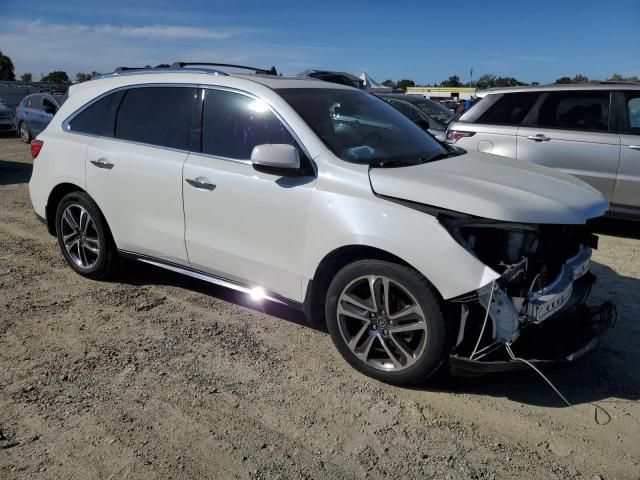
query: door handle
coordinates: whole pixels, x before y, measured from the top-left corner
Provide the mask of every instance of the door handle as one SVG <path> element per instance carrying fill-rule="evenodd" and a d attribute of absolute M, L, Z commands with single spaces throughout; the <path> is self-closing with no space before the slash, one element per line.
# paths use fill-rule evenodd
<path fill-rule="evenodd" d="M 629 148 L 635 150 L 640 150 L 640 145 L 629 145 Z"/>
<path fill-rule="evenodd" d="M 114 164 L 109 162 L 104 158 L 98 158 L 100 159 L 90 161 L 92 164 L 99 168 L 110 170 L 114 167 Z"/>
<path fill-rule="evenodd" d="M 211 191 L 215 189 L 217 185 L 210 183 L 209 183 L 208 179 L 204 177 L 198 177 L 195 179 L 186 179 L 186 182 L 190 184 L 192 186 L 196 188 Z"/>
<path fill-rule="evenodd" d="M 535 135 L 531 135 L 526 137 L 527 139 L 540 142 L 545 141 L 550 141 L 551 139 L 547 137 L 543 134 L 539 134 Z"/>

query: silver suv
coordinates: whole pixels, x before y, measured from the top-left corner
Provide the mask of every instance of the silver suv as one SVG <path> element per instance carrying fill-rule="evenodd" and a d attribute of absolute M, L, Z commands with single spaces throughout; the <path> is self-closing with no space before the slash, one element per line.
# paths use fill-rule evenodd
<path fill-rule="evenodd" d="M 449 126 L 446 141 L 468 150 L 475 150 L 518 159 L 563 170 L 580 178 L 600 190 L 611 203 L 610 215 L 640 219 L 640 84 L 623 84 L 602 83 L 596 84 L 559 85 L 494 89 L 479 93 L 483 100 Z"/>

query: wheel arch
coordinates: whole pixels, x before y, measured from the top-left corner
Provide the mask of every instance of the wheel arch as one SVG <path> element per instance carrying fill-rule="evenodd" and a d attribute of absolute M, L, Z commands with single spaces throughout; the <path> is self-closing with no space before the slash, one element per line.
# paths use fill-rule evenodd
<path fill-rule="evenodd" d="M 54 187 L 48 197 L 45 209 L 47 230 L 52 236 L 56 236 L 55 217 L 58 205 L 64 196 L 75 191 L 87 193 L 84 189 L 73 183 L 60 183 Z"/>
<path fill-rule="evenodd" d="M 393 262 L 417 270 L 416 268 L 405 260 L 383 249 L 361 244 L 352 244 L 339 247 L 325 255 L 316 268 L 313 277 L 308 282 L 303 303 L 303 310 L 310 323 L 317 327 L 325 326 L 324 303 L 327 290 L 332 279 L 339 270 L 348 264 L 358 260 L 369 259 Z M 434 286 L 434 291 L 442 298 L 439 291 Z"/>

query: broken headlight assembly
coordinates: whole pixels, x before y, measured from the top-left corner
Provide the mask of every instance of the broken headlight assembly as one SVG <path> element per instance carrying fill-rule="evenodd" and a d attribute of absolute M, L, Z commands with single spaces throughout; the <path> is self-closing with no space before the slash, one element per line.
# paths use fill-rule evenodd
<path fill-rule="evenodd" d="M 597 247 L 597 238 L 584 225 L 544 225 L 511 223 L 465 216 L 450 216 L 441 214 L 437 217 L 458 243 L 499 274 L 500 278 L 477 290 L 449 301 L 455 318 L 459 318 L 458 333 L 450 362 L 454 369 L 471 372 L 506 370 L 522 366 L 510 357 L 505 345 L 512 346 L 521 356 L 535 362 L 571 360 L 591 349 L 596 343 L 596 338 L 614 323 L 616 315 L 615 308 L 609 301 L 597 307 L 586 307 L 586 300 L 596 279 L 590 271 L 591 251 Z"/>

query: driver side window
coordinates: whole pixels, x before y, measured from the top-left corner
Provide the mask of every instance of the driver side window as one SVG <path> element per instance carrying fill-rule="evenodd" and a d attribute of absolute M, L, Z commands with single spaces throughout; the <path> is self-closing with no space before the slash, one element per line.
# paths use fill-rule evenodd
<path fill-rule="evenodd" d="M 265 102 L 244 95 L 222 90 L 207 89 L 203 107 L 202 126 L 202 153 L 226 158 L 242 160 L 249 160 L 254 147 L 263 144 L 290 144 L 297 148 L 296 142 L 285 126 L 280 121 L 269 109 Z"/>

